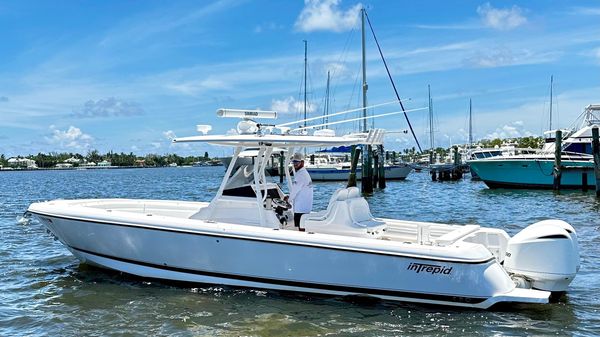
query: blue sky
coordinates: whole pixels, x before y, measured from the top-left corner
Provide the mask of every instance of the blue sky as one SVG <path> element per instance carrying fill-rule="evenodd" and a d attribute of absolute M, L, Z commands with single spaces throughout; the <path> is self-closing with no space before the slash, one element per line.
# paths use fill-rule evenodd
<path fill-rule="evenodd" d="M 322 115 L 327 71 L 332 71 L 331 112 L 359 106 L 360 40 L 358 9 L 366 7 L 402 98 L 410 98 L 407 109 L 427 106 L 427 84 L 431 85 L 436 118 L 435 145 L 466 142 L 469 97 L 473 100 L 475 138 L 539 135 L 548 128 L 550 75 L 554 75 L 554 126 L 568 127 L 587 104 L 600 102 L 600 1 L 529 1 L 525 2 L 485 1 L 351 1 L 347 0 L 267 1 L 214 1 L 0 1 L 0 153 L 11 155 L 56 151 L 85 153 L 92 149 L 121 152 L 198 154 L 206 150 L 218 156 L 226 150 L 205 145 L 171 144 L 170 137 L 195 135 L 195 124 L 212 124 L 214 133 L 225 133 L 234 126 L 232 120 L 216 118 L 217 108 L 278 109 L 282 121 L 296 121 L 303 106 L 301 95 L 304 50 L 303 40 L 308 40 L 309 86 L 310 116 Z M 371 36 L 367 40 L 368 101 L 373 104 L 391 101 L 395 97 Z M 422 147 L 429 147 L 426 110 L 409 114 Z M 377 119 L 374 126 L 397 132 L 408 128 L 402 115 Z M 386 148 L 397 150 L 415 145 L 403 132 L 386 135 Z M 374 109 L 373 114 L 399 110 L 393 105 Z M 352 131 L 354 124 L 335 127 L 338 133 Z"/>

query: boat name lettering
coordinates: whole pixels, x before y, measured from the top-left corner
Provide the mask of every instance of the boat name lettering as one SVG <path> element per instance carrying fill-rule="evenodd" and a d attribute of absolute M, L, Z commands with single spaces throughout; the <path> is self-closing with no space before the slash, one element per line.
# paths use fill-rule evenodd
<path fill-rule="evenodd" d="M 430 273 L 433 275 L 436 274 L 441 274 L 448 275 L 452 272 L 453 267 L 442 266 L 438 265 L 419 263 L 410 263 L 407 269 L 408 270 L 415 271 L 417 274 L 421 272 Z"/>

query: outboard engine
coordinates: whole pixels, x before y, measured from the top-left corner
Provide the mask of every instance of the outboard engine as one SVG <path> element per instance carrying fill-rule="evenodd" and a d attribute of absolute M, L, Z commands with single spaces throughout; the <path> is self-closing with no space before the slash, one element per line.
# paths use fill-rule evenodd
<path fill-rule="evenodd" d="M 518 287 L 531 287 L 537 289 L 554 292 L 564 292 L 575 276 L 580 266 L 579 248 L 577 242 L 577 236 L 573 227 L 564 221 L 558 220 L 544 220 L 527 227 L 510 239 L 507 244 L 506 257 L 504 261 L 504 267 L 516 282 Z"/>

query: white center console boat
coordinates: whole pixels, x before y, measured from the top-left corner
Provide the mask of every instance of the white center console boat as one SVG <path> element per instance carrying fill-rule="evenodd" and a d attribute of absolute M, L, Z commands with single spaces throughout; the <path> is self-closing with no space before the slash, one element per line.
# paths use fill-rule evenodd
<path fill-rule="evenodd" d="M 306 231 L 298 231 L 293 226 L 290 205 L 283 201 L 284 194 L 277 184 L 267 181 L 264 171 L 274 147 L 286 149 L 285 168 L 295 150 L 304 147 L 322 147 L 361 144 L 375 144 L 381 140 L 382 130 L 373 130 L 367 135 L 329 136 L 294 135 L 283 129 L 262 126 L 247 117 L 240 122 L 237 135 L 206 135 L 175 139 L 174 142 L 202 142 L 235 147 L 234 155 L 218 191 L 210 203 L 176 201 L 113 199 L 59 200 L 31 204 L 28 210 L 82 262 L 144 277 L 161 279 L 321 294 L 370 296 L 391 300 L 480 308 L 487 308 L 501 302 L 547 303 L 552 292 L 565 292 L 580 266 L 576 232 L 573 227 L 561 220 L 546 220 L 530 225 L 512 238 L 502 229 L 420 222 L 373 217 L 367 202 L 354 187 L 337 190 L 331 197 L 326 209 L 303 216 L 300 224 Z M 233 172 L 239 153 L 249 147 L 259 149 L 254 166 L 243 165 Z M 252 112 L 246 115 L 261 118 L 260 113 Z M 288 186 L 292 180 L 286 171 Z"/>

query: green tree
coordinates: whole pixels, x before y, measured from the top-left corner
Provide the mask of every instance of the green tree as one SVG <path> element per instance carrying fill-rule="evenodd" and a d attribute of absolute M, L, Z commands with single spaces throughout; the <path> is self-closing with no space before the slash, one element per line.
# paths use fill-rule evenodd
<path fill-rule="evenodd" d="M 103 159 L 101 155 L 99 154 L 98 150 L 94 149 L 95 150 L 90 151 L 86 156 L 87 161 L 90 162 L 98 163 L 102 161 Z"/>

